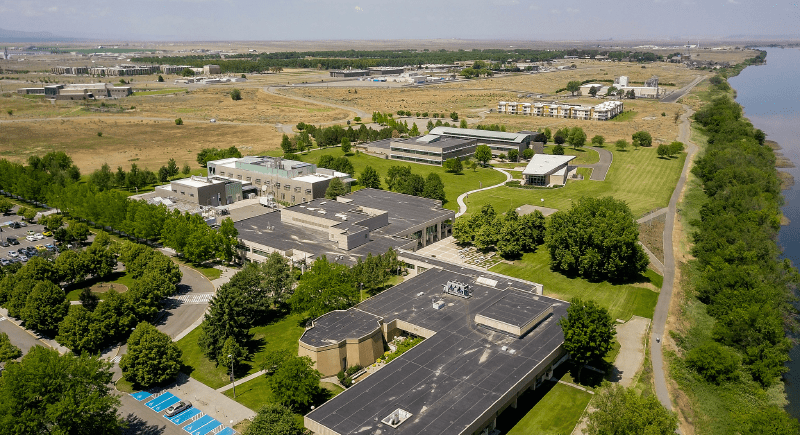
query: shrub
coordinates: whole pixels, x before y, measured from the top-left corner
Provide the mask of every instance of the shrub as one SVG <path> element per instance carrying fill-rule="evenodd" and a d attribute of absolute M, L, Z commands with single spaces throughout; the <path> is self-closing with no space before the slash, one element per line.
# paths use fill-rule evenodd
<path fill-rule="evenodd" d="M 97 135 L 98 137 L 102 137 L 103 133 L 99 131 L 98 130 Z"/>
<path fill-rule="evenodd" d="M 241 100 L 242 99 L 241 94 L 241 92 L 237 89 L 234 88 L 230 93 L 232 100 L 237 101 Z"/>
<path fill-rule="evenodd" d="M 722 381 L 732 379 L 736 377 L 741 360 L 737 354 L 731 349 L 716 342 L 710 342 L 690 350 L 686 358 L 687 365 L 708 381 L 713 383 L 718 384 Z"/>
<path fill-rule="evenodd" d="M 183 123 L 182 118 L 176 118 L 174 122 L 175 122 L 176 125 L 183 125 Z"/>
<path fill-rule="evenodd" d="M 556 144 L 558 145 L 555 145 L 552 151 L 552 154 L 555 155 L 564 155 L 564 147 L 560 144 Z M 556 136 L 557 138 L 561 136 Z"/>

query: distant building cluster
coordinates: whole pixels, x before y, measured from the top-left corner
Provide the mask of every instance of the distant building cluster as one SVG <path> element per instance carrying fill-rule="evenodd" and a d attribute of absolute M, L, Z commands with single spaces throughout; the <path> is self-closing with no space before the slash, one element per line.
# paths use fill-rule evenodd
<path fill-rule="evenodd" d="M 132 94 L 132 88 L 128 86 L 121 87 L 117 87 L 107 83 L 93 83 L 89 84 L 62 84 L 33 88 L 21 88 L 16 91 L 20 94 L 27 95 L 44 95 L 46 99 L 61 100 L 80 100 L 102 98 L 119 98 L 126 97 Z"/>
<path fill-rule="evenodd" d="M 659 88 L 659 78 L 654 76 L 647 80 L 643 86 L 630 86 L 628 76 L 620 76 L 615 79 L 613 87 L 623 92 L 633 91 L 636 98 L 658 98 L 663 96 L 667 90 Z M 595 83 L 587 83 L 580 86 L 579 95 L 585 96 L 591 95 L 591 88 L 597 89 L 595 95 L 606 95 L 611 86 Z"/>
<path fill-rule="evenodd" d="M 553 102 L 549 103 L 540 102 L 534 103 L 523 103 L 499 101 L 497 109 L 498 113 L 560 118 L 605 121 L 613 118 L 624 111 L 624 104 L 620 101 L 606 101 L 595 106 L 576 104 L 569 104 Z"/>
<path fill-rule="evenodd" d="M 125 76 L 148 75 L 156 73 L 160 70 L 158 66 L 143 66 L 128 64 L 123 64 L 112 67 L 94 67 L 88 68 L 88 74 L 98 76 Z"/>

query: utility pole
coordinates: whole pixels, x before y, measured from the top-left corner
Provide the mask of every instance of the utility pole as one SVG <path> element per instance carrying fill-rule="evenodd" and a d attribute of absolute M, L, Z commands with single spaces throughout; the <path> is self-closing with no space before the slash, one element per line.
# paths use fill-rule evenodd
<path fill-rule="evenodd" d="M 233 384 L 233 386 L 234 400 L 236 397 L 235 385 L 234 368 L 234 364 L 233 355 L 229 353 L 228 357 L 230 358 L 231 362 L 231 380 Z"/>

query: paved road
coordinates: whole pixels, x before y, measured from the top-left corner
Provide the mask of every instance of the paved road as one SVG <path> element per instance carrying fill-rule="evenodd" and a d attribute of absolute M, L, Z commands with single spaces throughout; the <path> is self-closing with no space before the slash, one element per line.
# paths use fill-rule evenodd
<path fill-rule="evenodd" d="M 1 315 L 0 316 L 0 332 L 8 334 L 10 340 L 13 345 L 21 349 L 23 355 L 28 353 L 31 347 L 38 346 L 49 348 L 49 346 L 35 337 L 29 332 L 13 323 Z"/>
<path fill-rule="evenodd" d="M 689 117 L 694 113 L 688 106 L 684 105 L 686 111 L 683 115 L 678 140 L 687 145 L 687 155 L 681 175 L 673 193 L 668 206 L 664 231 L 664 275 L 663 284 L 654 313 L 650 344 L 656 394 L 661 404 L 671 411 L 672 405 L 666 383 L 664 368 L 662 348 L 663 336 L 669 311 L 675 276 L 675 262 L 672 239 L 674 224 L 676 217 L 676 206 L 679 200 L 687 178 L 689 166 L 697 150 L 697 146 L 690 141 L 690 124 Z M 657 342 L 657 338 L 662 342 Z"/>
<path fill-rule="evenodd" d="M 198 319 L 202 317 L 208 305 L 208 302 L 196 303 L 174 302 L 171 308 L 165 309 L 164 315 L 155 324 L 159 330 L 173 338 L 195 323 Z M 198 294 L 205 294 L 215 292 L 215 288 L 209 280 L 203 275 L 193 269 L 181 265 L 180 268 L 183 273 L 183 277 L 178 286 L 178 295 L 187 296 Z"/>
<path fill-rule="evenodd" d="M 666 96 L 659 101 L 669 103 L 673 103 L 685 95 L 695 86 L 703 80 L 709 76 L 699 76 L 686 86 L 677 90 Z"/>
<path fill-rule="evenodd" d="M 613 155 L 609 150 L 602 148 L 589 146 L 588 148 L 598 152 L 599 156 L 599 160 L 598 163 L 592 164 L 577 164 L 573 166 L 584 168 L 591 168 L 593 169 L 590 180 L 595 181 L 604 181 L 613 161 Z"/>
<path fill-rule="evenodd" d="M 458 217 L 464 214 L 467 208 L 464 199 L 470 194 L 476 192 L 483 191 L 491 189 L 505 185 L 505 183 L 511 181 L 513 178 L 511 174 L 504 170 L 499 168 L 492 168 L 506 175 L 506 180 L 501 183 L 491 186 L 466 192 L 462 194 L 457 198 L 457 202 L 459 205 L 459 210 L 455 216 Z"/>

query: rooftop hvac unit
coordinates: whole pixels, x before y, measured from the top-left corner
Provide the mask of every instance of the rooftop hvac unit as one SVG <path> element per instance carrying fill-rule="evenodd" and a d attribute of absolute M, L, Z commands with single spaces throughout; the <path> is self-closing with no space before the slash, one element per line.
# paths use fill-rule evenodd
<path fill-rule="evenodd" d="M 465 298 L 471 297 L 471 293 L 468 285 L 460 282 L 454 281 L 448 281 L 443 288 L 444 293 Z"/>
<path fill-rule="evenodd" d="M 434 300 L 432 303 L 433 308 L 437 310 L 439 310 L 443 308 L 445 304 L 443 300 Z"/>
<path fill-rule="evenodd" d="M 394 428 L 395 428 L 413 415 L 409 412 L 399 408 L 393 412 L 388 416 L 381 420 L 384 423 Z"/>

